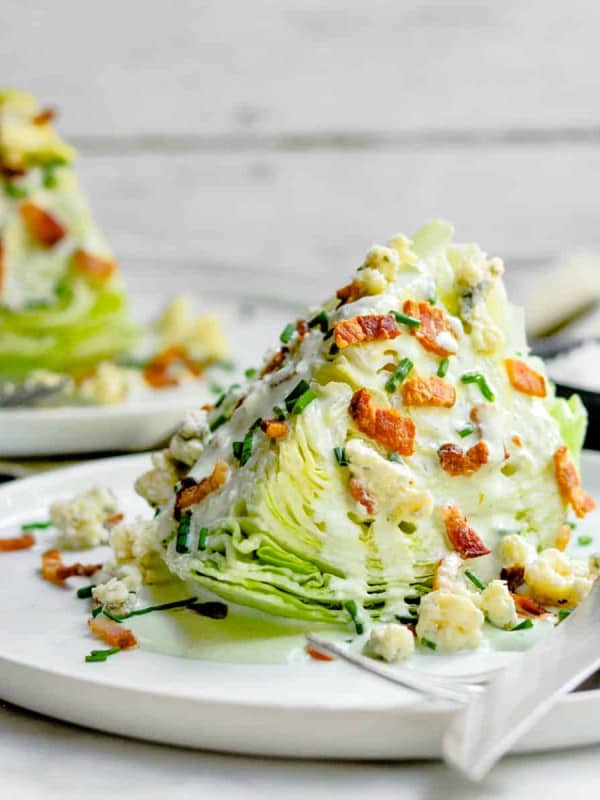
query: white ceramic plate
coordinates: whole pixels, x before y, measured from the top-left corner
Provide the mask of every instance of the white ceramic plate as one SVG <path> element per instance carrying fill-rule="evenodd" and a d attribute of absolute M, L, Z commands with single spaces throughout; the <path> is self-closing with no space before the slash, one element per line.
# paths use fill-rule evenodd
<path fill-rule="evenodd" d="M 341 662 L 326 663 L 304 660 L 299 654 L 283 663 L 233 663 L 169 656 L 144 649 L 145 639 L 153 634 L 150 626 L 137 631 L 142 647 L 97 664 L 84 663 L 83 656 L 99 644 L 87 633 L 85 601 L 74 598 L 73 586 L 63 590 L 42 581 L 37 574 L 39 552 L 49 546 L 51 533 L 39 532 L 36 551 L 0 554 L 0 698 L 42 713 L 109 732 L 166 743 L 224 751 L 283 756 L 364 759 L 432 757 L 439 755 L 442 732 L 453 710 L 450 706 L 430 702 L 359 672 Z M 148 463 L 147 456 L 129 456 L 99 461 L 9 484 L 0 490 L 0 535 L 5 536 L 21 522 L 47 517 L 48 503 L 96 484 L 114 487 L 128 515 L 147 513 L 143 504 L 128 487 Z M 600 741 L 600 691 L 594 690 L 567 695 L 516 749 L 520 751 L 561 748 Z M 419 656 L 414 667 L 446 672 L 490 668 L 515 657 L 515 653 L 486 652 L 445 657 L 433 654 Z M 585 453 L 583 463 L 586 486 L 600 499 L 600 454 Z M 159 625 L 168 625 L 168 614 L 151 614 L 138 620 L 160 619 Z M 93 562 L 95 553 L 85 553 L 81 560 Z M 594 526 L 594 519 L 578 532 Z"/>
<path fill-rule="evenodd" d="M 216 285 L 212 272 L 194 270 L 192 274 L 194 280 L 174 280 L 167 285 L 148 275 L 143 276 L 144 283 L 132 292 L 134 314 L 139 319 L 151 319 L 165 303 L 166 299 L 185 290 L 195 296 L 197 313 L 214 313 L 221 319 L 237 372 L 230 373 L 213 367 L 205 380 L 194 381 L 177 388 L 157 391 L 149 389 L 141 395 L 131 397 L 119 406 L 91 407 L 75 406 L 52 409 L 0 409 L 0 458 L 23 458 L 84 453 L 131 452 L 159 447 L 180 422 L 186 410 L 215 399 L 208 386 L 212 383 L 227 385 L 240 375 L 246 367 L 258 364 L 264 350 L 275 342 L 278 333 L 298 309 L 299 304 L 290 300 L 272 299 L 253 294 L 234 275 L 230 275 L 230 287 L 223 282 Z"/>

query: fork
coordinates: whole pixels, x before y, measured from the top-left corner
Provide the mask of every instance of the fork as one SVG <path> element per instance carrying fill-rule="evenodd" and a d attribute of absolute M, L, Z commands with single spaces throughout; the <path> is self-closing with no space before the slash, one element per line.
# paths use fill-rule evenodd
<path fill-rule="evenodd" d="M 499 669 L 488 670 L 470 674 L 458 675 L 443 675 L 419 672 L 403 668 L 391 668 L 371 658 L 360 655 L 309 633 L 306 638 L 309 645 L 318 651 L 342 660 L 355 667 L 395 684 L 427 696 L 462 704 L 466 703 L 482 691 Z"/>

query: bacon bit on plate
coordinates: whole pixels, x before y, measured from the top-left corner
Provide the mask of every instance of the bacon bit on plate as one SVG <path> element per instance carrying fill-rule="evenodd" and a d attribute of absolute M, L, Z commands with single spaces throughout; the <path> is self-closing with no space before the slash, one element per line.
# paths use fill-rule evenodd
<path fill-rule="evenodd" d="M 175 363 L 180 362 L 194 377 L 199 377 L 202 373 L 202 367 L 197 363 L 192 360 L 181 346 L 171 346 L 154 357 L 144 368 L 143 373 L 144 378 L 148 384 L 154 388 L 164 388 L 177 385 L 179 381 L 169 370 Z"/>
<path fill-rule="evenodd" d="M 63 239 L 66 234 L 66 228 L 60 223 L 48 212 L 26 199 L 19 207 L 19 212 L 25 226 L 30 235 L 40 245 L 47 248 L 51 247 Z"/>
<path fill-rule="evenodd" d="M 42 556 L 42 564 L 41 569 L 42 577 L 46 580 L 57 585 L 64 585 L 64 581 L 68 578 L 73 577 L 89 577 L 102 568 L 102 564 L 85 565 L 78 562 L 70 565 L 65 565 L 62 560 L 62 556 L 59 550 L 53 549 L 45 552 Z"/>
<path fill-rule="evenodd" d="M 517 612 L 522 616 L 530 618 L 535 618 L 543 615 L 547 613 L 546 609 L 544 608 L 531 598 L 520 594 L 512 593 L 513 598 Z"/>
<path fill-rule="evenodd" d="M 339 306 L 354 302 L 363 296 L 363 289 L 356 281 L 352 281 L 351 283 L 339 289 L 336 294 L 337 298 L 341 301 Z"/>
<path fill-rule="evenodd" d="M 487 463 L 489 458 L 489 448 L 485 441 L 480 441 L 465 452 L 460 446 L 452 443 L 447 443 L 441 446 L 438 451 L 438 455 L 442 469 L 452 476 L 471 475 L 478 471 L 481 467 Z"/>
<path fill-rule="evenodd" d="M 416 430 L 414 422 L 408 417 L 402 416 L 397 410 L 390 408 L 383 408 L 376 405 L 370 392 L 363 387 L 355 392 L 350 403 L 349 412 L 360 431 L 383 445 L 389 450 L 408 457 L 414 453 Z"/>
<path fill-rule="evenodd" d="M 34 125 L 39 126 L 47 124 L 52 121 L 56 117 L 56 113 L 55 109 L 48 108 L 41 111 L 33 117 L 32 122 Z"/>
<path fill-rule="evenodd" d="M 124 520 L 124 514 L 120 512 L 114 514 L 107 519 L 106 523 L 109 527 L 113 527 Z"/>
<path fill-rule="evenodd" d="M 35 537 L 28 531 L 17 537 L 7 538 L 0 538 L 0 552 L 10 552 L 28 549 L 32 547 L 35 543 Z"/>
<path fill-rule="evenodd" d="M 525 571 L 524 567 L 518 566 L 512 566 L 510 567 L 502 567 L 500 574 L 500 579 L 506 581 L 509 591 L 513 593 L 523 584 Z"/>
<path fill-rule="evenodd" d="M 272 356 L 262 369 L 260 373 L 261 378 L 275 371 L 280 368 L 289 352 L 289 348 L 283 347 Z"/>
<path fill-rule="evenodd" d="M 375 514 L 377 509 L 375 498 L 361 482 L 355 478 L 351 478 L 349 482 L 349 487 L 350 493 L 354 500 L 364 507 L 369 514 Z"/>
<path fill-rule="evenodd" d="M 111 647 L 118 647 L 121 649 L 129 649 L 135 647 L 137 643 L 136 637 L 130 629 L 124 627 L 119 623 L 104 616 L 100 615 L 98 617 L 88 620 L 88 625 L 93 634 Z"/>
<path fill-rule="evenodd" d="M 331 656 L 325 653 L 321 652 L 310 645 L 306 645 L 305 648 L 306 653 L 312 658 L 319 661 L 334 661 L 335 659 Z"/>
<path fill-rule="evenodd" d="M 512 436 L 512 441 L 514 445 L 520 448 L 524 447 L 523 446 L 522 438 L 518 435 L 516 434 Z"/>
<path fill-rule="evenodd" d="M 109 280 L 116 272 L 118 268 L 116 263 L 113 259 L 100 257 L 79 248 L 74 254 L 73 259 L 73 265 L 76 271 L 94 280 L 102 282 Z"/>
<path fill-rule="evenodd" d="M 514 359 L 505 359 L 505 366 L 510 383 L 517 391 L 531 396 L 540 397 L 545 397 L 547 393 L 546 383 L 545 378 L 522 361 Z"/>
<path fill-rule="evenodd" d="M 456 399 L 456 392 L 454 386 L 437 376 L 434 375 L 425 377 L 419 376 L 407 379 L 402 385 L 402 394 L 404 404 L 408 406 L 432 406 L 437 407 L 450 408 L 454 406 Z"/>
<path fill-rule="evenodd" d="M 286 435 L 289 427 L 285 421 L 274 419 L 269 419 L 267 420 L 262 420 L 260 424 L 261 429 L 265 433 L 267 437 L 275 439 L 280 438 Z"/>
<path fill-rule="evenodd" d="M 442 309 L 433 306 L 427 302 L 419 302 L 409 299 L 404 302 L 403 310 L 405 314 L 420 321 L 420 326 L 416 328 L 410 328 L 410 334 L 416 337 L 423 347 L 427 350 L 442 357 L 451 356 L 453 352 L 442 347 L 437 340 L 441 333 L 449 333 L 454 336 L 446 315 Z"/>
<path fill-rule="evenodd" d="M 596 505 L 594 501 L 582 488 L 580 484 L 580 479 L 576 467 L 570 458 L 567 446 L 562 445 L 554 454 L 554 466 L 555 474 L 561 496 L 566 504 L 570 504 L 578 518 L 583 518 L 589 512 L 595 509 Z"/>
<path fill-rule="evenodd" d="M 229 466 L 224 460 L 218 460 L 215 465 L 211 474 L 197 483 L 193 478 L 187 478 L 183 479 L 181 488 L 176 494 L 174 514 L 175 519 L 179 520 L 184 509 L 199 503 L 207 496 L 215 491 L 225 484 L 229 473 Z"/>
<path fill-rule="evenodd" d="M 473 529 L 468 524 L 467 520 L 456 506 L 446 506 L 442 510 L 445 526 L 447 536 L 452 546 L 464 559 L 473 558 L 489 554 L 491 552 Z"/>
<path fill-rule="evenodd" d="M 297 343 L 301 342 L 305 337 L 309 330 L 308 322 L 303 319 L 298 319 L 296 323 Z"/>
<path fill-rule="evenodd" d="M 334 341 L 340 350 L 356 343 L 394 339 L 402 334 L 393 315 L 372 315 L 358 316 L 334 323 Z"/>

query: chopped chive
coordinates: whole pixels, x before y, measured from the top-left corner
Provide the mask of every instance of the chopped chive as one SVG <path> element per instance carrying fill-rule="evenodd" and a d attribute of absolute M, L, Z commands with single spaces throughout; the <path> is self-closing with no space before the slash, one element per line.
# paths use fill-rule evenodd
<path fill-rule="evenodd" d="M 414 367 L 414 365 L 411 359 L 404 357 L 399 363 L 397 367 L 385 385 L 385 389 L 390 393 L 396 391 L 397 385 L 403 382 Z"/>
<path fill-rule="evenodd" d="M 180 554 L 190 552 L 187 546 L 187 542 L 190 532 L 192 511 L 186 511 L 178 525 L 177 531 L 176 546 L 175 545 L 176 552 Z"/>
<path fill-rule="evenodd" d="M 298 414 L 302 412 L 306 406 L 316 398 L 316 395 L 305 380 L 301 380 L 288 396 L 285 397 L 285 403 L 287 411 L 292 414 Z"/>
<path fill-rule="evenodd" d="M 224 414 L 220 414 L 219 416 L 214 419 L 210 422 L 209 427 L 210 432 L 214 432 L 220 427 L 227 422 L 228 417 Z"/>
<path fill-rule="evenodd" d="M 52 526 L 52 521 L 40 521 L 38 522 L 27 523 L 20 526 L 22 530 L 46 529 Z"/>
<path fill-rule="evenodd" d="M 558 619 L 559 623 L 565 620 L 571 613 L 571 611 L 567 609 L 559 609 L 558 612 Z"/>
<path fill-rule="evenodd" d="M 285 403 L 287 411 L 290 412 L 296 400 L 306 391 L 310 388 L 306 380 L 301 380 L 296 386 L 285 398 Z"/>
<path fill-rule="evenodd" d="M 256 368 L 249 368 L 245 370 L 244 374 L 246 379 L 251 379 L 255 377 L 257 373 L 258 372 Z"/>
<path fill-rule="evenodd" d="M 232 447 L 234 456 L 238 459 L 240 466 L 245 466 L 252 454 L 253 447 L 254 433 L 255 428 L 253 426 L 244 437 L 243 441 L 237 441 L 233 442 Z"/>
<path fill-rule="evenodd" d="M 486 588 L 486 584 L 481 581 L 474 573 L 469 570 L 465 570 L 465 575 L 478 589 L 483 590 Z"/>
<path fill-rule="evenodd" d="M 436 294 L 433 294 L 428 297 L 428 303 L 431 305 L 436 305 L 437 301 L 437 297 Z"/>
<path fill-rule="evenodd" d="M 579 545 L 584 546 L 590 545 L 593 541 L 593 537 L 589 535 L 580 535 L 577 540 Z"/>
<path fill-rule="evenodd" d="M 331 338 L 334 334 L 334 330 L 335 329 L 331 328 L 324 334 L 324 340 L 327 340 Z"/>
<path fill-rule="evenodd" d="M 103 607 L 104 606 L 100 605 L 92 609 L 92 617 L 95 618 L 103 611 Z"/>
<path fill-rule="evenodd" d="M 280 341 L 284 344 L 289 343 L 294 334 L 296 330 L 296 326 L 292 323 L 288 323 L 283 330 L 280 335 Z"/>
<path fill-rule="evenodd" d="M 346 610 L 350 616 L 354 624 L 357 635 L 361 635 L 364 631 L 364 627 L 362 623 L 358 618 L 358 611 L 356 603 L 354 600 L 348 600 L 343 603 L 343 606 Z"/>
<path fill-rule="evenodd" d="M 170 610 L 180 608 L 188 608 L 197 602 L 197 597 L 192 597 L 185 600 L 174 601 L 162 604 L 150 606 L 140 609 L 134 610 L 122 615 L 112 615 L 105 610 L 104 609 L 104 614 L 113 620 L 120 623 L 121 622 L 132 617 L 139 616 L 158 611 Z"/>
<path fill-rule="evenodd" d="M 391 451 L 388 455 L 388 460 L 395 463 L 402 463 L 402 460 L 400 456 L 397 452 L 393 451 Z"/>
<path fill-rule="evenodd" d="M 188 609 L 202 616 L 218 620 L 227 618 L 228 608 L 226 604 L 218 601 L 208 601 L 200 603 L 195 602 L 191 603 L 187 606 Z"/>
<path fill-rule="evenodd" d="M 348 466 L 348 460 L 347 460 L 344 447 L 339 446 L 334 448 L 334 454 L 337 462 L 339 466 L 344 467 Z"/>
<path fill-rule="evenodd" d="M 406 520 L 401 520 L 398 526 L 404 533 L 408 534 L 412 534 L 416 532 L 417 528 L 416 524 Z"/>
<path fill-rule="evenodd" d="M 279 421 L 283 421 L 285 418 L 285 413 L 282 408 L 277 405 L 273 407 L 273 412 L 275 416 L 275 418 Z"/>
<path fill-rule="evenodd" d="M 393 315 L 396 320 L 399 324 L 403 324 L 411 328 L 415 329 L 419 328 L 421 324 L 420 320 L 414 317 L 410 316 L 398 311 L 392 310 L 389 313 Z"/>
<path fill-rule="evenodd" d="M 476 384 L 479 388 L 484 398 L 490 402 L 494 402 L 495 398 L 495 395 L 488 382 L 484 374 L 476 371 L 467 371 L 461 377 L 461 382 L 464 384 Z"/>
<path fill-rule="evenodd" d="M 90 654 L 85 657 L 85 662 L 92 663 L 102 662 L 106 661 L 108 657 L 117 653 L 122 649 L 118 647 L 102 650 L 92 650 Z"/>
<path fill-rule="evenodd" d="M 198 546 L 198 550 L 205 550 L 206 546 L 209 529 L 203 526 L 200 530 L 199 535 Z"/>
<path fill-rule="evenodd" d="M 212 393 L 219 396 L 219 400 L 224 393 L 223 387 L 217 384 L 214 383 L 210 384 L 209 389 Z"/>
<path fill-rule="evenodd" d="M 531 619 L 525 619 L 519 624 L 511 629 L 511 631 L 516 631 L 529 629 L 533 628 L 533 623 Z"/>
<path fill-rule="evenodd" d="M 471 423 L 467 423 L 463 428 L 458 429 L 457 433 L 461 438 L 465 438 L 475 432 L 475 425 Z"/>
<path fill-rule="evenodd" d="M 11 181 L 4 181 L 3 185 L 5 194 L 9 197 L 13 199 L 21 199 L 26 198 L 28 194 L 27 190 L 23 188 L 18 186 Z"/>
<path fill-rule="evenodd" d="M 220 396 L 215 402 L 215 408 L 219 408 L 222 405 L 226 398 L 227 394 L 226 392 L 223 392 Z"/>
<path fill-rule="evenodd" d="M 434 651 L 437 650 L 437 644 L 434 642 L 424 637 L 421 637 L 420 642 L 421 645 Z"/>
<path fill-rule="evenodd" d="M 395 614 L 395 619 L 403 625 L 414 624 L 417 619 L 417 616 L 409 615 L 405 615 Z"/>
<path fill-rule="evenodd" d="M 81 599 L 91 598 L 93 594 L 94 585 L 90 585 L 81 588 L 76 591 L 76 596 Z"/>
<path fill-rule="evenodd" d="M 309 388 L 304 394 L 299 397 L 292 408 L 291 413 L 296 415 L 302 412 L 311 402 L 317 398 L 317 396 L 313 390 Z"/>
<path fill-rule="evenodd" d="M 438 366 L 437 372 L 437 376 L 441 378 L 445 377 L 448 371 L 449 365 L 449 357 L 444 357 L 440 362 Z"/>
<path fill-rule="evenodd" d="M 55 164 L 47 164 L 42 169 L 42 181 L 44 188 L 51 189 L 55 188 L 57 184 L 57 178 L 55 172 Z"/>
<path fill-rule="evenodd" d="M 329 350 L 329 355 L 333 356 L 339 353 L 339 349 L 338 345 L 334 342 L 331 346 Z"/>
<path fill-rule="evenodd" d="M 577 523 L 569 521 L 565 523 L 569 526 L 571 530 L 575 530 L 577 527 Z"/>
<path fill-rule="evenodd" d="M 328 329 L 328 317 L 325 311 L 321 311 L 308 322 L 309 328 L 319 327 L 323 333 L 327 333 Z"/>

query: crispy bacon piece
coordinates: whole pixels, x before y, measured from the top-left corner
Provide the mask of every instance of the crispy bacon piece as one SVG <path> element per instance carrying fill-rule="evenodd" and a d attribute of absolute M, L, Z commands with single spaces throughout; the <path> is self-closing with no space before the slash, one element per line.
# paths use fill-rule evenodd
<path fill-rule="evenodd" d="M 452 476 L 456 476 L 463 475 L 468 476 L 473 474 L 489 461 L 489 449 L 486 441 L 480 441 L 465 452 L 457 444 L 447 443 L 441 446 L 438 451 L 438 455 L 442 469 Z"/>
<path fill-rule="evenodd" d="M 336 294 L 337 297 L 340 301 L 340 306 L 345 304 L 354 302 L 363 296 L 363 291 L 360 285 L 356 281 L 352 281 L 351 283 L 339 289 Z"/>
<path fill-rule="evenodd" d="M 414 453 L 416 430 L 414 422 L 408 417 L 402 416 L 397 410 L 384 408 L 375 405 L 371 393 L 363 387 L 355 392 L 350 403 L 349 412 L 360 431 L 383 445 L 389 450 L 408 457 Z"/>
<path fill-rule="evenodd" d="M 33 239 L 40 245 L 46 248 L 50 248 L 63 239 L 66 234 L 66 229 L 55 217 L 29 200 L 25 200 L 19 207 L 19 213 L 28 232 Z"/>
<path fill-rule="evenodd" d="M 515 593 L 518 588 L 524 583 L 524 574 L 525 570 L 524 567 L 518 566 L 512 566 L 510 567 L 502 567 L 500 574 L 500 579 L 506 581 L 508 588 L 511 593 Z"/>
<path fill-rule="evenodd" d="M 135 647 L 137 643 L 136 637 L 130 629 L 124 627 L 120 624 L 100 614 L 98 617 L 88 620 L 88 626 L 95 636 L 105 642 L 110 647 L 118 647 L 121 649 L 129 649 Z"/>
<path fill-rule="evenodd" d="M 510 383 L 519 392 L 536 397 L 545 397 L 547 393 L 546 383 L 545 378 L 522 361 L 514 359 L 505 359 L 505 366 Z"/>
<path fill-rule="evenodd" d="M 455 389 L 451 384 L 435 375 L 424 377 L 419 376 L 405 380 L 402 386 L 402 391 L 403 401 L 406 406 L 432 406 L 437 407 L 450 408 L 454 406 L 456 399 L 456 393 Z"/>
<path fill-rule="evenodd" d="M 32 547 L 35 543 L 35 538 L 30 532 L 23 532 L 20 536 L 9 538 L 0 538 L 0 552 L 10 552 L 28 549 Z"/>
<path fill-rule="evenodd" d="M 297 341 L 298 343 L 302 341 L 305 337 L 309 330 L 308 322 L 303 319 L 298 319 L 296 323 Z"/>
<path fill-rule="evenodd" d="M 106 523 L 109 527 L 113 527 L 124 520 L 124 514 L 121 512 L 114 514 L 107 519 Z"/>
<path fill-rule="evenodd" d="M 442 309 L 433 306 L 427 302 L 418 302 L 407 298 L 404 304 L 403 309 L 404 313 L 419 320 L 421 324 L 418 328 L 410 328 L 411 335 L 415 336 L 425 349 L 442 357 L 452 355 L 453 351 L 445 349 L 436 340 L 441 333 L 449 333 L 454 336 L 446 315 Z"/>
<path fill-rule="evenodd" d="M 351 478 L 349 482 L 349 487 L 350 493 L 354 500 L 355 500 L 364 507 L 369 514 L 375 514 L 377 508 L 375 498 L 361 482 L 355 478 Z"/>
<path fill-rule="evenodd" d="M 534 600 L 531 598 L 520 594 L 512 593 L 513 598 L 517 612 L 522 616 L 530 618 L 535 618 L 543 615 L 547 613 L 545 609 Z"/>
<path fill-rule="evenodd" d="M 446 506 L 442 510 L 447 537 L 454 549 L 465 559 L 474 558 L 488 554 L 491 552 L 473 529 L 468 524 L 467 520 L 456 506 Z"/>
<path fill-rule="evenodd" d="M 263 368 L 260 373 L 261 378 L 275 371 L 280 368 L 289 352 L 289 348 L 283 347 L 276 353 L 275 353 Z"/>
<path fill-rule="evenodd" d="M 181 346 L 172 346 L 167 348 L 157 355 L 144 367 L 143 374 L 145 381 L 154 388 L 164 388 L 177 385 L 179 380 L 170 373 L 170 368 L 174 363 L 179 362 L 190 372 L 196 377 L 200 376 L 203 370 L 201 366 L 190 358 Z"/>
<path fill-rule="evenodd" d="M 32 122 L 34 125 L 39 126 L 47 124 L 52 121 L 56 117 L 56 113 L 55 109 L 48 108 L 41 111 L 33 117 Z"/>
<path fill-rule="evenodd" d="M 117 264 L 114 260 L 99 257 L 79 248 L 74 254 L 73 259 L 73 265 L 75 270 L 89 278 L 102 282 L 106 281 L 112 277 L 118 269 Z"/>
<path fill-rule="evenodd" d="M 372 315 L 358 316 L 334 323 L 334 340 L 339 349 L 358 343 L 394 339 L 402 334 L 393 315 L 387 315 Z"/>
<path fill-rule="evenodd" d="M 335 660 L 333 657 L 325 653 L 321 652 L 310 645 L 306 645 L 305 648 L 306 653 L 312 658 L 319 661 L 327 661 L 329 662 Z"/>
<path fill-rule="evenodd" d="M 286 435 L 288 430 L 288 426 L 286 422 L 282 420 L 272 419 L 262 420 L 260 424 L 262 430 L 268 437 L 273 439 L 280 438 Z"/>
<path fill-rule="evenodd" d="M 555 474 L 561 496 L 566 504 L 570 504 L 578 518 L 583 518 L 589 512 L 595 509 L 596 505 L 594 501 L 582 488 L 580 484 L 580 479 L 576 468 L 570 458 L 567 446 L 562 445 L 554 454 L 554 466 Z"/>
<path fill-rule="evenodd" d="M 42 561 L 41 572 L 44 579 L 54 584 L 62 586 L 67 578 L 74 577 L 89 577 L 102 568 L 102 564 L 85 565 L 78 562 L 70 565 L 65 565 L 62 560 L 61 552 L 55 549 L 51 549 L 42 555 Z"/>
<path fill-rule="evenodd" d="M 221 487 L 226 482 L 229 471 L 229 466 L 224 460 L 218 460 L 215 465 L 211 474 L 197 483 L 192 477 L 184 478 L 181 483 L 181 487 L 176 495 L 174 514 L 175 519 L 179 520 L 184 509 L 199 503 L 207 496 Z"/>
<path fill-rule="evenodd" d="M 516 434 L 512 436 L 512 441 L 514 445 L 520 448 L 523 446 L 522 438 L 518 435 Z"/>

